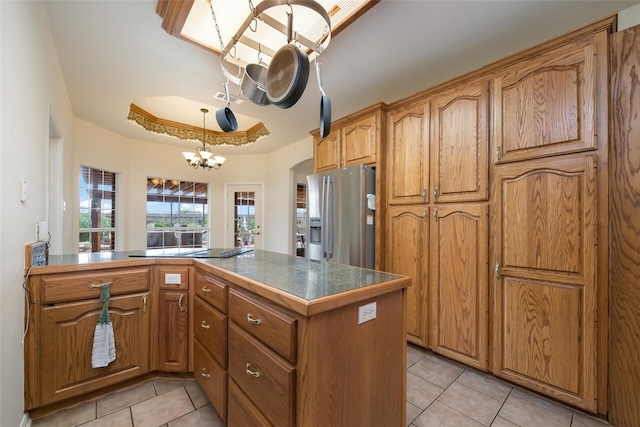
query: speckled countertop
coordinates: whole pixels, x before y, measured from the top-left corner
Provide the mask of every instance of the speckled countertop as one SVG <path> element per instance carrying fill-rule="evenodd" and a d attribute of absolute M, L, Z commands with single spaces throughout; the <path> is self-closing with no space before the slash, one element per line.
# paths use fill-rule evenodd
<path fill-rule="evenodd" d="M 390 282 L 402 281 L 406 277 L 393 274 L 328 262 L 310 260 L 295 256 L 259 250 L 255 250 L 229 258 L 196 258 L 186 255 L 177 257 L 150 251 L 138 251 L 71 255 L 49 256 L 48 267 L 68 265 L 84 266 L 119 261 L 127 261 L 127 264 L 144 262 L 154 260 L 171 260 L 188 258 L 200 263 L 218 268 L 255 282 L 307 301 L 313 301 L 340 294 Z M 48 270 L 47 266 L 36 269 Z"/>

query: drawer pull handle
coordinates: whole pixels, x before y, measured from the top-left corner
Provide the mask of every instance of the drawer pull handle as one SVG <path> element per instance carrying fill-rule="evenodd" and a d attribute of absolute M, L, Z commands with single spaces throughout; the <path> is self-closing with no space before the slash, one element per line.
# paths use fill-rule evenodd
<path fill-rule="evenodd" d="M 201 374 L 201 376 L 205 378 L 209 378 L 211 375 L 207 373 L 206 374 L 205 368 L 203 368 Z"/>
<path fill-rule="evenodd" d="M 250 369 L 250 365 L 248 362 L 246 365 L 246 372 L 247 374 L 256 378 L 258 378 L 260 377 L 260 373 L 257 371 L 251 371 Z"/>
<path fill-rule="evenodd" d="M 201 327 L 208 330 L 210 327 L 211 326 L 207 324 L 205 320 L 204 319 L 201 323 Z"/>
<path fill-rule="evenodd" d="M 211 291 L 211 289 L 205 286 L 203 286 L 202 289 L 203 292 L 206 293 L 210 293 Z"/>
<path fill-rule="evenodd" d="M 110 282 L 105 282 L 107 283 L 102 283 L 97 285 L 91 284 L 88 285 L 88 287 L 92 289 L 95 288 L 103 288 L 105 286 L 110 286 L 113 284 Z"/>
<path fill-rule="evenodd" d="M 247 314 L 247 320 L 248 322 L 256 325 L 260 325 L 262 323 L 261 319 L 253 319 L 251 316 L 251 314 Z"/>

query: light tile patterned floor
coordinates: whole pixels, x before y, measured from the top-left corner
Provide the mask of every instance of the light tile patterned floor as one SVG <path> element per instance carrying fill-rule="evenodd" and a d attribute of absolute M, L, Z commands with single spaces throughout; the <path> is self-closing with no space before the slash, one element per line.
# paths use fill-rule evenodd
<path fill-rule="evenodd" d="M 481 426 L 504 427 L 611 427 L 605 422 L 490 376 L 444 359 L 410 344 L 407 353 L 407 426 L 414 427 Z M 32 427 L 38 427 L 220 427 L 224 425 L 195 380 L 181 380 L 158 378 L 86 403 L 32 422 Z"/>

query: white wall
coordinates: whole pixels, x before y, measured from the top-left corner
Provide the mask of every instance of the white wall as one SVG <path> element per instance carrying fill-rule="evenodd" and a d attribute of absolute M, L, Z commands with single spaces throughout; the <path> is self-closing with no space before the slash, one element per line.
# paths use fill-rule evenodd
<path fill-rule="evenodd" d="M 282 198 L 287 196 L 278 194 L 288 191 L 288 187 L 275 182 L 275 188 L 270 180 L 271 175 L 288 174 L 288 164 L 295 161 L 300 150 L 298 146 L 311 145 L 309 140 L 280 150 L 280 159 L 276 165 L 270 164 L 268 155 L 226 155 L 227 159 L 224 165 L 217 171 L 196 170 L 188 166 L 181 153 L 185 148 L 128 139 L 79 119 L 75 119 L 75 136 L 76 144 L 74 170 L 79 171 L 80 164 L 103 169 L 118 173 L 119 206 L 116 214 L 125 221 L 121 233 L 117 235 L 118 250 L 137 250 L 146 248 L 146 177 L 156 177 L 207 182 L 209 186 L 211 237 L 211 247 L 224 247 L 224 211 L 226 200 L 224 189 L 225 184 L 234 183 L 262 183 L 265 195 L 263 200 L 265 213 L 268 211 L 283 220 L 287 217 L 283 213 L 285 207 L 274 203 L 270 197 Z M 273 246 L 268 241 L 273 237 L 265 223 L 263 234 L 266 250 Z M 75 229 L 69 238 L 73 239 L 77 234 L 78 197 L 74 197 L 73 211 L 76 216 Z M 185 142 L 185 147 L 194 148 L 198 142 Z M 74 186 L 78 190 L 78 177 L 76 173 Z"/>
<path fill-rule="evenodd" d="M 49 114 L 53 118 L 63 137 L 64 162 L 68 162 L 71 157 L 72 127 L 72 111 L 45 14 L 41 3 L 0 1 L 0 201 L 0 312 L 2 316 L 0 323 L 0 426 L 19 426 L 23 415 L 23 349 L 22 344 L 24 309 L 23 273 L 24 259 L 24 245 L 35 240 L 35 223 L 46 218 L 47 174 L 47 153 L 49 142 Z M 19 201 L 19 180 L 26 180 L 28 185 L 27 201 Z"/>
<path fill-rule="evenodd" d="M 264 249 L 270 251 L 293 254 L 293 229 L 292 224 L 294 220 L 293 209 L 296 192 L 296 178 L 293 169 L 298 163 L 313 157 L 313 138 L 309 137 L 267 155 L 267 182 L 265 198 L 269 203 L 265 203 L 266 218 L 264 223 L 265 243 Z"/>

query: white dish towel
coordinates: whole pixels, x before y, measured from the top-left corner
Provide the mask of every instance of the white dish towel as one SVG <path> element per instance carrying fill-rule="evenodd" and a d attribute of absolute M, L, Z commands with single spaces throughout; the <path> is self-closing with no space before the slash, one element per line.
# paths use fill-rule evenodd
<path fill-rule="evenodd" d="M 110 363 L 116 359 L 114 331 L 111 319 L 108 311 L 110 295 L 110 289 L 111 283 L 104 283 L 101 285 L 102 289 L 100 300 L 103 302 L 103 307 L 97 322 L 94 335 L 92 354 L 92 368 L 106 367 Z"/>

